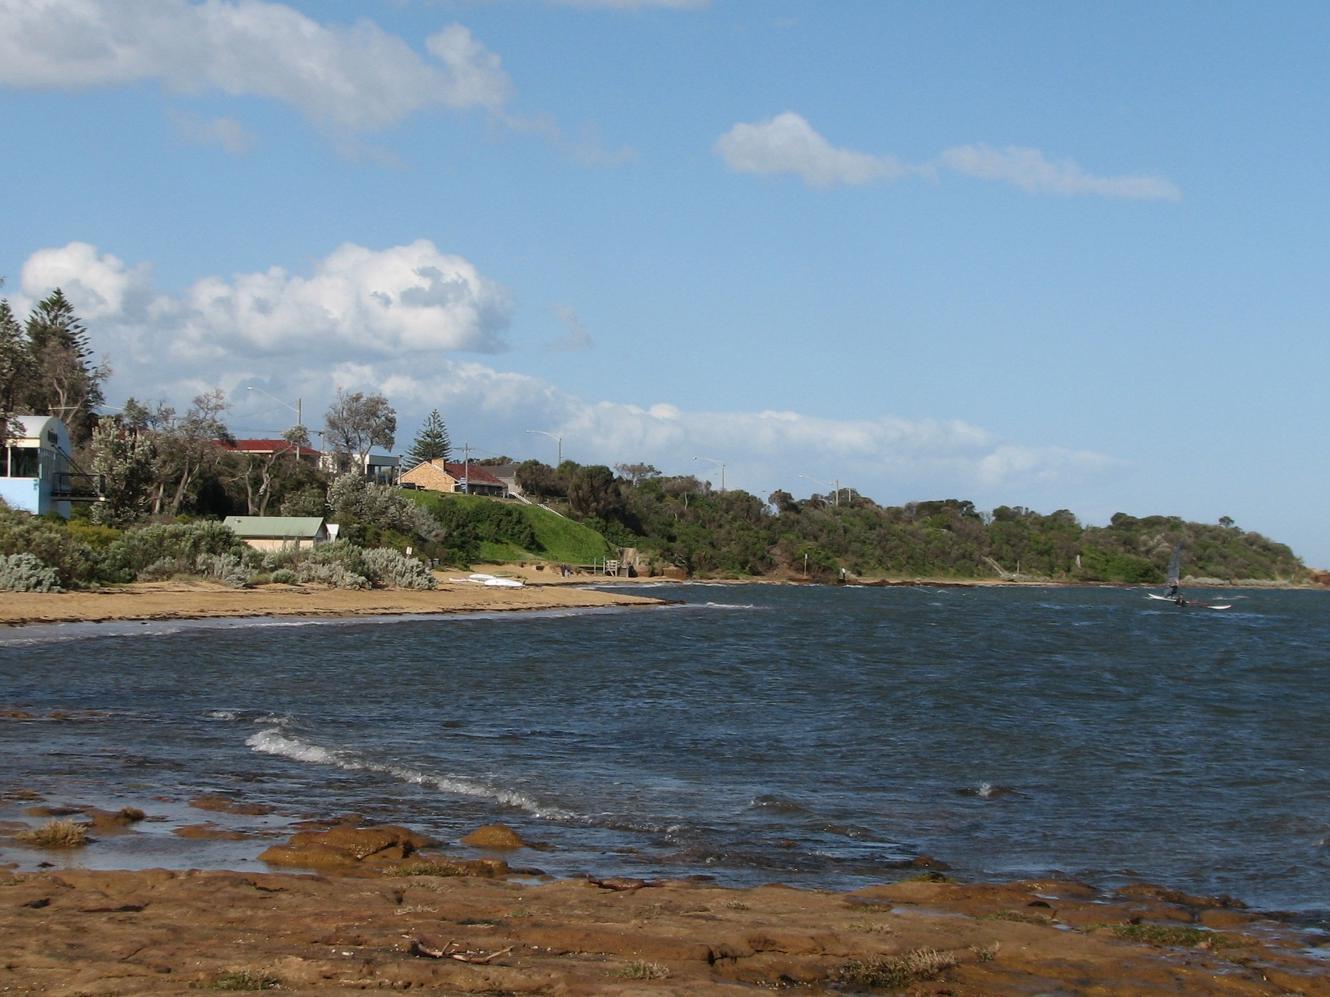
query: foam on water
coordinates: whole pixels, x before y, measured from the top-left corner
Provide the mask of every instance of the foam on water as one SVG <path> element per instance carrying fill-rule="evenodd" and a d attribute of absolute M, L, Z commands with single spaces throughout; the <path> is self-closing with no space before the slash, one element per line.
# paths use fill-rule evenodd
<path fill-rule="evenodd" d="M 329 749 L 287 734 L 278 727 L 271 727 L 251 735 L 245 742 L 252 750 L 310 764 L 332 765 L 344 770 L 382 774 L 404 783 L 426 786 L 446 793 L 489 800 L 524 811 L 534 816 L 549 819 L 572 819 L 575 815 L 559 808 L 544 806 L 524 794 L 463 779 L 430 773 L 411 768 L 376 762 L 356 755 L 348 751 Z"/>

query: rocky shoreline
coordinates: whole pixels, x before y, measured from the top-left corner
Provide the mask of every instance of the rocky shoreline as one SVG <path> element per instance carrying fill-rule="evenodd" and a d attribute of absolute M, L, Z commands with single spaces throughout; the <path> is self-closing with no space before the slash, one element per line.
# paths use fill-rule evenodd
<path fill-rule="evenodd" d="M 1107 895 L 1071 879 L 963 885 L 934 870 L 848 893 L 795 889 L 778 884 L 735 890 L 705 882 L 598 878 L 554 880 L 514 863 L 539 855 L 502 825 L 477 829 L 463 841 L 491 857 L 458 859 L 410 829 L 347 820 L 312 822 L 262 856 L 270 866 L 306 872 L 95 871 L 73 868 L 0 874 L 0 982 L 8 991 L 62 994 L 182 993 L 194 989 L 277 989 L 299 993 L 418 988 L 455 993 L 719 993 L 745 987 L 855 993 L 882 991 L 958 995 L 1047 993 L 1330 994 L 1326 955 L 1330 940 L 1247 910 L 1231 897 L 1193 897 L 1156 886 L 1134 885 Z"/>

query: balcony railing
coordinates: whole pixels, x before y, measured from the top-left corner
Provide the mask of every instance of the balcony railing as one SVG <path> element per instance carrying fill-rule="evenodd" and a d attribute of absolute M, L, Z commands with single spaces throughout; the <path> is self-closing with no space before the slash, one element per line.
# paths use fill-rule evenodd
<path fill-rule="evenodd" d="M 57 472 L 54 476 L 51 495 L 53 499 L 69 501 L 96 501 L 100 499 L 104 488 L 104 476 L 95 474 L 71 472 Z"/>

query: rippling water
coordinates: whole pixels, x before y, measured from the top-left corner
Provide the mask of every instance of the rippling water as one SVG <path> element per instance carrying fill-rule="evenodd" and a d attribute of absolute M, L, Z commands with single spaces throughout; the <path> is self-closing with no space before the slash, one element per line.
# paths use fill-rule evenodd
<path fill-rule="evenodd" d="M 1330 890 L 1330 601 L 1320 592 L 1240 592 L 1227 613 L 1150 603 L 1139 590 L 720 587 L 651 588 L 686 605 L 662 609 L 480 618 L 443 617 L 346 622 L 70 627 L 0 633 L 0 706 L 22 706 L 41 719 L 0 721 L 0 789 L 33 788 L 51 801 L 139 807 L 166 819 L 86 849 L 75 861 L 91 864 L 252 864 L 263 843 L 180 843 L 167 831 L 203 819 L 285 834 L 292 818 L 353 812 L 424 828 L 452 842 L 476 825 L 499 820 L 551 848 L 515 859 L 558 874 L 711 875 L 726 883 L 785 882 L 842 888 L 899 876 L 898 864 L 923 852 L 949 862 L 961 877 L 1004 877 L 1060 871 L 1109 886 L 1139 878 L 1323 917 Z M 275 806 L 269 818 L 204 815 L 184 802 L 205 791 Z M 8 846 L 0 859 L 30 864 L 47 857 Z M 16 818 L 24 804 L 8 801 L 0 817 Z M 50 711 L 99 711 L 51 720 Z"/>

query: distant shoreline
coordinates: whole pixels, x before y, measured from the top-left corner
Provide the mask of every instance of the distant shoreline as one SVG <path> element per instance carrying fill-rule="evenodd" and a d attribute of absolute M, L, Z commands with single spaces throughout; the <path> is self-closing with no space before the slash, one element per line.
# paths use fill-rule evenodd
<path fill-rule="evenodd" d="M 45 624 L 264 617 L 349 617 L 533 611 L 666 605 L 668 600 L 616 591 L 620 587 L 669 585 L 696 586 L 776 585 L 863 588 L 1099 588 L 1150 590 L 1159 586 L 1052 580 L 976 578 L 859 579 L 825 582 L 793 577 L 713 578 L 621 577 L 578 574 L 563 576 L 531 566 L 489 566 L 492 571 L 526 583 L 520 587 L 494 587 L 468 581 L 466 570 L 438 573 L 439 587 L 434 590 L 348 590 L 309 585 L 267 585 L 247 590 L 203 580 L 139 583 L 96 590 L 55 593 L 7 593 L 0 605 L 0 628 Z M 1229 583 L 1207 580 L 1184 584 L 1184 590 L 1227 590 L 1245 588 L 1328 592 L 1330 588 L 1319 584 L 1252 581 Z"/>

